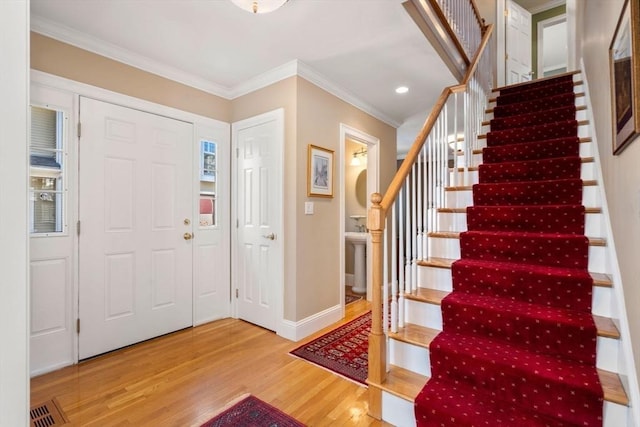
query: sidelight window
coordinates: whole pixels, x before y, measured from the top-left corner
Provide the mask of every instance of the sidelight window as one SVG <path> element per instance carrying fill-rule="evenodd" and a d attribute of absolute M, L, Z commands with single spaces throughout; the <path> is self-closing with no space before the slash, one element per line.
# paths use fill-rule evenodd
<path fill-rule="evenodd" d="M 30 170 L 29 200 L 30 204 L 30 233 L 35 234 L 46 235 L 66 232 L 66 214 L 65 210 L 66 192 L 65 160 L 67 155 L 65 141 L 67 117 L 64 112 L 43 107 L 31 106 Z"/>

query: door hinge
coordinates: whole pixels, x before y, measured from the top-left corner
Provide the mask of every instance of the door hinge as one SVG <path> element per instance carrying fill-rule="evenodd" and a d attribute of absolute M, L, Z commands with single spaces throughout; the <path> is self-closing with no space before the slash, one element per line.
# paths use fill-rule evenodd
<path fill-rule="evenodd" d="M 505 60 L 508 60 L 509 58 L 508 52 L 506 55 L 505 53 Z"/>
<path fill-rule="evenodd" d="M 509 16 L 509 11 L 510 10 L 506 9 L 504 11 L 504 16 L 507 17 Z"/>
<path fill-rule="evenodd" d="M 81 124 L 82 123 L 78 122 L 77 127 L 77 135 L 79 139 L 81 136 Z"/>
<path fill-rule="evenodd" d="M 239 148 L 236 148 L 236 157 L 239 158 Z"/>
<path fill-rule="evenodd" d="M 238 298 L 239 298 L 239 291 L 236 287 L 235 292 L 235 297 Z"/>
<path fill-rule="evenodd" d="M 81 223 L 79 219 L 77 222 L 77 234 L 78 236 L 80 235 Z"/>
<path fill-rule="evenodd" d="M 76 323 L 76 331 L 78 335 L 80 332 L 80 320 L 81 319 L 77 318 Z"/>
<path fill-rule="evenodd" d="M 236 228 L 239 228 L 239 219 L 236 219 Z"/>

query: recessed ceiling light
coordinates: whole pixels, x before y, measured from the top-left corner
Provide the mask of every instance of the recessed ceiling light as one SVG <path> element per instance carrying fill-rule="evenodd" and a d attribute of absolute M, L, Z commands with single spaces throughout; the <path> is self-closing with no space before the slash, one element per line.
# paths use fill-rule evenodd
<path fill-rule="evenodd" d="M 408 92 L 409 88 L 405 86 L 401 86 L 397 88 L 396 87 L 395 92 L 399 94 L 403 94 Z"/>

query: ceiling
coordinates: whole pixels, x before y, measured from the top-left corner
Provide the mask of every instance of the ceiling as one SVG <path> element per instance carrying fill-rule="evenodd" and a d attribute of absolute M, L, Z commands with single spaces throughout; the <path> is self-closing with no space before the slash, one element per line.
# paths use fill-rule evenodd
<path fill-rule="evenodd" d="M 255 15 L 240 9 L 227 0 L 31 0 L 32 28 L 36 31 L 129 64 L 231 99 L 270 79 L 294 64 L 344 98 L 397 128 L 409 119 L 422 121 L 444 87 L 455 84 L 455 80 L 402 6 L 402 0 L 291 0 L 280 9 L 272 13 Z M 400 137 L 399 151 L 414 138 L 415 133 Z M 409 87 L 409 93 L 398 95 L 393 89 L 401 85 Z"/>

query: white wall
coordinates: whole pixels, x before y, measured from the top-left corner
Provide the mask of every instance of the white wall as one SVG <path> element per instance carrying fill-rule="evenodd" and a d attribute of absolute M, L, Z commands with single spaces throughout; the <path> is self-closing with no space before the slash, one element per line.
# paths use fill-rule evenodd
<path fill-rule="evenodd" d="M 0 426 L 27 426 L 29 402 L 28 347 L 28 279 L 27 262 L 28 258 L 27 197 L 27 139 L 28 133 L 27 106 L 29 82 L 29 0 L 0 1 L 0 50 L 2 57 L 0 64 L 0 91 L 3 101 L 0 105 L 0 243 L 0 269 L 2 276 L 0 289 Z"/>
<path fill-rule="evenodd" d="M 612 123 L 609 62 L 608 50 L 625 0 L 598 1 L 579 2 L 578 6 L 582 8 L 579 12 L 582 16 L 582 55 L 591 98 L 597 139 L 606 196 L 613 234 L 613 241 L 618 258 L 622 283 L 615 283 L 623 293 L 629 325 L 629 330 L 635 366 L 640 366 L 640 313 L 637 308 L 640 297 L 640 264 L 638 260 L 640 253 L 640 169 L 637 164 L 640 159 L 640 139 L 631 142 L 623 152 L 616 156 L 612 155 Z"/>

